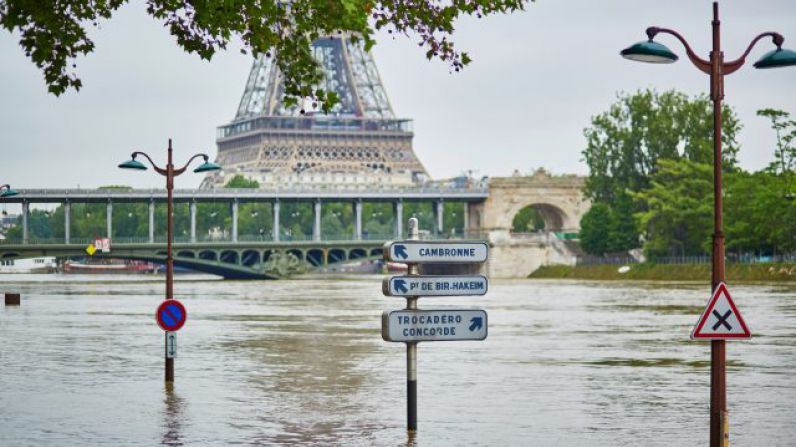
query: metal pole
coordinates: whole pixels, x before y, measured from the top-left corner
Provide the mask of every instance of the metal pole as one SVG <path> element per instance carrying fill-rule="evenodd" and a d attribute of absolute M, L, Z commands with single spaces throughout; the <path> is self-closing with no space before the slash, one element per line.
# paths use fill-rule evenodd
<path fill-rule="evenodd" d="M 723 223 L 722 208 L 722 147 L 721 143 L 722 129 L 721 105 L 723 96 L 723 56 L 720 43 L 720 25 L 718 9 L 718 2 L 713 2 L 712 36 L 713 46 L 711 54 L 711 98 L 713 103 L 714 189 L 714 230 L 712 248 L 712 289 L 715 290 L 719 283 L 725 280 Z M 721 447 L 729 445 L 728 421 L 726 397 L 726 342 L 722 340 L 712 340 L 711 345 L 711 393 L 710 416 L 710 447 Z"/>
<path fill-rule="evenodd" d="M 320 241 L 322 236 L 321 235 L 321 215 L 322 211 L 320 198 L 314 204 L 313 212 L 314 216 L 313 227 L 313 241 Z"/>
<path fill-rule="evenodd" d="M 403 227 L 402 223 L 403 215 L 403 203 L 400 199 L 394 203 L 394 209 L 395 229 L 395 238 L 403 238 Z"/>
<path fill-rule="evenodd" d="M 68 199 L 64 204 L 64 238 L 65 244 L 70 244 L 70 236 L 71 230 L 70 226 L 71 220 L 71 203 Z"/>
<path fill-rule="evenodd" d="M 172 249 L 173 227 L 173 190 L 174 168 L 172 154 L 172 142 L 169 138 L 168 153 L 168 160 L 166 169 L 167 185 L 167 249 L 166 272 L 166 300 L 173 299 L 173 264 Z M 174 359 L 168 357 L 167 353 L 168 347 L 168 331 L 164 335 L 165 379 L 166 382 L 174 382 Z"/>
<path fill-rule="evenodd" d="M 361 240 L 363 235 L 362 230 L 362 216 L 363 204 L 361 199 L 357 199 L 354 203 L 355 224 L 354 225 L 354 238 L 357 240 Z"/>
<path fill-rule="evenodd" d="M 417 342 L 407 342 L 407 428 L 409 432 L 417 432 Z M 409 240 L 419 240 L 418 220 L 415 218 L 410 218 L 408 222 Z M 407 297 L 406 309 L 417 310 L 417 304 L 418 296 Z M 407 273 L 409 276 L 418 275 L 418 269 L 416 264 L 410 262 Z"/>
<path fill-rule="evenodd" d="M 237 199 L 233 199 L 231 206 L 232 222 L 232 242 L 238 242 L 238 208 L 239 208 Z"/>
<path fill-rule="evenodd" d="M 195 200 L 191 201 L 189 206 L 190 218 L 190 239 L 193 244 L 197 241 L 196 234 L 196 228 L 197 208 L 197 204 Z"/>
<path fill-rule="evenodd" d="M 444 203 L 441 199 L 435 203 L 435 226 L 436 226 L 435 230 L 435 234 L 439 235 L 443 234 L 444 230 Z"/>
<path fill-rule="evenodd" d="M 468 238 L 469 228 L 469 202 L 464 201 L 466 202 L 463 202 L 463 225 L 462 230 L 463 236 L 464 238 Z"/>
<path fill-rule="evenodd" d="M 154 224 L 155 204 L 154 199 L 150 199 L 148 211 L 148 229 L 149 243 L 154 243 Z"/>
<path fill-rule="evenodd" d="M 29 241 L 29 227 L 28 223 L 29 213 L 29 204 L 27 200 L 23 200 L 22 205 L 22 215 L 23 237 L 23 244 L 27 244 Z"/>
<path fill-rule="evenodd" d="M 113 207 L 112 202 L 109 198 L 109 200 L 106 207 L 106 226 L 107 236 L 108 238 L 112 238 L 112 223 Z"/>
<path fill-rule="evenodd" d="M 273 240 L 276 241 L 280 241 L 280 203 L 277 199 L 273 204 L 272 210 L 273 212 L 273 226 L 272 224 Z"/>

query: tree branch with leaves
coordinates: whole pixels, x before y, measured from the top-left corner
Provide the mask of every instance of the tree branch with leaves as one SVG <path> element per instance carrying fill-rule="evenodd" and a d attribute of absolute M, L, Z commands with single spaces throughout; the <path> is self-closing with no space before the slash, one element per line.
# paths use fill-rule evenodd
<path fill-rule="evenodd" d="M 367 51 L 375 44 L 375 33 L 380 30 L 414 39 L 425 52 L 427 59 L 438 59 L 448 64 L 452 71 L 458 71 L 470 63 L 470 56 L 456 47 L 452 39 L 456 21 L 464 16 L 482 17 L 499 13 L 510 13 L 523 9 L 528 0 L 384 0 L 380 1 L 364 0 L 146 0 L 146 9 L 151 16 L 162 21 L 184 50 L 209 61 L 218 51 L 226 49 L 234 39 L 240 39 L 244 47 L 242 51 L 271 56 L 284 75 L 286 102 L 295 104 L 299 99 L 308 98 L 319 103 L 323 111 L 329 111 L 338 101 L 334 94 L 318 88 L 323 75 L 311 52 L 311 42 L 321 38 L 336 38 L 344 34 L 363 41 Z M 0 0 L 0 26 L 12 33 L 19 33 L 20 45 L 32 62 L 42 71 L 48 90 L 57 96 L 70 89 L 80 90 L 82 82 L 77 73 L 76 59 L 94 51 L 95 44 L 89 36 L 89 29 L 108 19 L 130 0 Z"/>

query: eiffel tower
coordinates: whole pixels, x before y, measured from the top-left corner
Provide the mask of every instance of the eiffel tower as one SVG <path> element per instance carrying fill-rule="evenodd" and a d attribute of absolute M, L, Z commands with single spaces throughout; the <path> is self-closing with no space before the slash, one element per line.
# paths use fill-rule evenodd
<path fill-rule="evenodd" d="M 291 107 L 283 103 L 284 91 L 283 76 L 271 58 L 261 55 L 255 58 L 236 116 L 229 124 L 219 127 L 217 135 L 218 161 L 224 168 L 224 172 L 207 177 L 203 187 L 220 187 L 237 174 L 259 182 L 262 187 L 290 188 L 305 185 L 333 185 L 338 186 L 409 185 L 427 180 L 428 174 L 412 149 L 413 134 L 410 119 L 396 119 L 371 54 L 364 50 L 362 44 L 347 37 L 319 39 L 312 44 L 312 51 L 325 75 L 321 87 L 338 95 L 339 101 L 329 113 L 317 112 L 317 105 L 308 100 Z"/>

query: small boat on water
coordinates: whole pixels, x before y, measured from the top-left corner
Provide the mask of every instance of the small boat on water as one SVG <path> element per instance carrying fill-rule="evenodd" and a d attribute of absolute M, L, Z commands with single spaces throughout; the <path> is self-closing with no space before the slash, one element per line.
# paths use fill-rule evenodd
<path fill-rule="evenodd" d="M 90 274 L 94 273 L 105 274 L 113 273 L 128 274 L 155 273 L 159 267 L 155 264 L 143 261 L 115 259 L 101 259 L 103 260 L 79 261 L 66 260 L 63 264 L 63 273 L 70 274 Z"/>
<path fill-rule="evenodd" d="M 54 257 L 36 257 L 38 258 L 14 259 L 4 259 L 0 260 L 0 274 L 24 274 L 29 273 L 33 274 L 40 273 L 53 273 L 57 271 L 57 265 Z"/>

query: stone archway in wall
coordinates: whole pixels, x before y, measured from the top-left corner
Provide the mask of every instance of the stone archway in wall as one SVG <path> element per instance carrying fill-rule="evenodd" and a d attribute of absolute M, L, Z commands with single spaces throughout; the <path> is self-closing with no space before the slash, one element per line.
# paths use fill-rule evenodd
<path fill-rule="evenodd" d="M 564 211 L 557 206 L 546 203 L 533 203 L 523 206 L 513 214 L 510 230 L 511 233 L 521 234 L 528 233 L 536 233 L 548 231 L 562 231 L 565 227 L 565 222 L 569 219 Z"/>
<path fill-rule="evenodd" d="M 479 228 L 488 231 L 512 231 L 514 217 L 529 206 L 543 217 L 546 231 L 560 231 L 566 233 L 578 233 L 581 216 L 590 208 L 590 202 L 582 195 L 583 178 L 575 176 L 562 176 L 552 177 L 538 173 L 532 176 L 505 177 L 491 178 L 489 182 L 489 196 L 482 205 L 472 207 L 471 218 L 474 212 L 482 211 L 483 220 Z"/>

